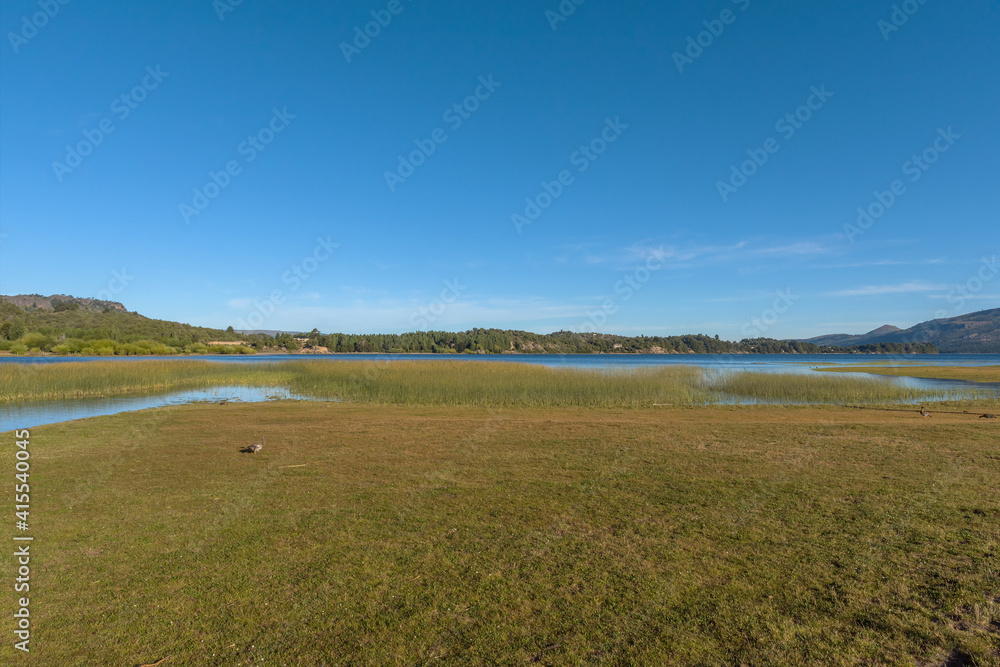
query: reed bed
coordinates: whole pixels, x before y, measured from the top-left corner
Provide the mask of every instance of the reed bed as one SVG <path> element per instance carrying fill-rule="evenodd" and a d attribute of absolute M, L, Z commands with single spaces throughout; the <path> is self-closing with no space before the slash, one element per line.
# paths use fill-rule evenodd
<path fill-rule="evenodd" d="M 648 406 L 656 403 L 689 404 L 702 399 L 700 370 L 689 367 L 615 369 L 604 371 L 547 367 L 516 363 L 435 362 L 425 361 L 357 362 L 323 361 L 289 363 L 293 379 L 289 387 L 292 391 L 321 398 L 368 403 L 410 405 L 542 406 L 584 406 L 621 407 Z"/>
<path fill-rule="evenodd" d="M 684 405 L 707 405 L 737 403 L 816 404 L 888 404 L 925 401 L 983 398 L 988 392 L 964 391 L 941 392 L 907 387 L 890 378 L 858 378 L 833 375 L 776 374 L 756 372 L 705 372 L 695 367 L 623 368 L 600 370 L 555 368 L 519 363 L 484 363 L 456 361 L 360 361 L 332 360 L 265 362 L 241 364 L 179 360 L 142 360 L 41 364 L 0 364 L 0 402 L 148 394 L 225 385 L 285 387 L 293 392 L 315 398 L 356 403 L 407 405 L 443 405 L 551 407 L 558 406 L 639 407 L 661 404 Z"/>
<path fill-rule="evenodd" d="M 289 375 L 276 364 L 263 363 L 245 364 L 224 364 L 202 361 L 160 360 L 138 360 L 134 361 L 104 361 L 39 364 L 0 363 L 0 402 L 15 401 L 106 397 L 128 395 L 148 395 L 174 390 L 194 389 L 222 385 L 267 386 L 287 386 Z"/>

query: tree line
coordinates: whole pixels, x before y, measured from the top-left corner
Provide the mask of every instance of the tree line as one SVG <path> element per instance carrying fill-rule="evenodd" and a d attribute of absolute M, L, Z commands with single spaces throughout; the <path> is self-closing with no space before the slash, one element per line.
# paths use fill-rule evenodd
<path fill-rule="evenodd" d="M 640 353 L 699 354 L 937 353 L 937 349 L 930 343 L 888 343 L 847 347 L 818 346 L 809 342 L 754 338 L 733 342 L 702 334 L 675 336 L 620 336 L 608 334 L 560 331 L 548 335 L 522 331 L 478 328 L 463 332 L 425 331 L 396 334 L 324 334 L 315 329 L 308 333 L 249 334 L 234 331 L 232 327 L 222 330 L 148 318 L 133 312 L 122 312 L 108 309 L 98 312 L 83 309 L 70 302 L 60 302 L 52 309 L 22 308 L 0 299 L 0 349 L 19 354 L 43 352 L 92 356 L 159 354 L 251 353 L 321 351 L 336 353 L 513 354 L 636 354 Z M 212 346 L 212 342 L 237 342 L 241 345 Z"/>

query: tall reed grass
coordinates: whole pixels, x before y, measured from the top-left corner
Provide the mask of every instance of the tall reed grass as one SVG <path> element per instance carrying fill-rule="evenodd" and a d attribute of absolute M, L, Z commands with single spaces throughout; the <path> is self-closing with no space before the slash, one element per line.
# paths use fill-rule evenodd
<path fill-rule="evenodd" d="M 148 394 L 221 385 L 282 386 L 294 392 L 321 399 L 363 403 L 409 405 L 543 406 L 635 407 L 659 404 L 707 405 L 740 402 L 782 403 L 880 404 L 983 397 L 973 392 L 938 392 L 906 387 L 891 378 L 857 378 L 823 374 L 810 375 L 749 372 L 708 373 L 694 367 L 622 368 L 602 371 L 546 367 L 529 364 L 449 361 L 362 361 L 328 360 L 248 363 L 242 364 L 179 360 L 139 360 L 41 364 L 0 364 L 0 401 L 16 401 Z"/>
<path fill-rule="evenodd" d="M 154 394 L 167 391 L 200 388 L 220 385 L 287 386 L 291 376 L 277 364 L 264 363 L 242 364 L 223 364 L 204 361 L 164 360 L 138 360 L 134 361 L 110 361 L 68 362 L 37 364 L 0 363 L 0 401 L 16 401 Z"/>
<path fill-rule="evenodd" d="M 293 379 L 289 389 L 300 393 L 323 398 L 372 403 L 399 404 L 508 406 L 637 406 L 658 403 L 692 403 L 700 399 L 700 370 L 689 367 L 615 369 L 604 371 L 544 367 L 530 364 L 447 361 L 406 361 L 372 362 L 317 361 L 290 363 Z"/>

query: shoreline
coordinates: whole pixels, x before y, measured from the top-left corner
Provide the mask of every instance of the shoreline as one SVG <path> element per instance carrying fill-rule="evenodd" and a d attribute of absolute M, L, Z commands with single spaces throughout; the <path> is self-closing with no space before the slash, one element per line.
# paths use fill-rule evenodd
<path fill-rule="evenodd" d="M 211 357 L 300 356 L 386 356 L 441 357 L 453 356 L 466 357 L 510 357 L 571 356 L 575 357 L 596 356 L 630 357 L 643 356 L 755 356 L 778 357 L 823 356 L 879 357 L 948 356 L 952 355 L 971 356 L 994 356 L 998 353 L 978 352 L 941 352 L 929 353 L 871 352 L 701 352 L 543 352 L 460 353 L 454 352 L 327 352 L 289 351 L 281 349 L 250 353 L 187 353 L 168 355 L 107 355 L 57 354 L 50 352 L 36 352 L 21 354 L 15 354 L 6 350 L 0 350 L 0 358 L 33 358 L 44 357 L 102 359 L 135 358 L 188 358 Z"/>

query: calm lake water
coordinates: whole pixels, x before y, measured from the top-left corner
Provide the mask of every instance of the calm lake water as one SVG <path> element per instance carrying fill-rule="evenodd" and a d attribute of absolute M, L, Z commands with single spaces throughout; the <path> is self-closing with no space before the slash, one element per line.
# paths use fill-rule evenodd
<path fill-rule="evenodd" d="M 975 366 L 1000 365 L 1000 354 L 936 355 L 593 355 L 478 355 L 346 354 L 342 355 L 218 355 L 191 357 L 0 357 L 0 363 L 27 364 L 44 364 L 101 361 L 130 363 L 153 359 L 178 361 L 194 359 L 222 363 L 271 363 L 284 361 L 335 362 L 341 361 L 454 360 L 470 363 L 526 363 L 557 367 L 601 370 L 678 365 L 694 366 L 710 371 L 744 371 L 790 373 L 811 373 L 818 367 L 831 365 L 852 366 L 876 365 Z M 223 399 L 251 402 L 278 399 L 310 399 L 292 393 L 283 388 L 234 387 L 182 391 L 152 396 L 0 403 L 0 432 L 89 417 L 201 401 L 217 401 Z M 899 377 L 889 380 L 907 386 L 944 392 L 972 387 L 990 389 L 1000 398 L 1000 385 L 987 385 L 958 381 Z"/>
<path fill-rule="evenodd" d="M 527 363 L 558 367 L 593 368 L 686 365 L 704 368 L 732 370 L 753 370 L 767 372 L 798 372 L 827 364 L 870 365 L 877 364 L 904 365 L 977 366 L 1000 365 L 1000 354 L 868 355 L 835 354 L 815 355 L 680 354 L 676 355 L 587 354 L 491 355 L 453 354 L 347 354 L 325 355 L 301 354 L 272 355 L 143 356 L 139 357 L 24 357 L 6 356 L 0 357 L 0 363 L 17 363 L 36 364 L 102 361 L 140 362 L 144 360 L 201 360 L 225 363 L 258 363 L 282 361 L 331 361 L 452 360 L 483 363 Z"/>

